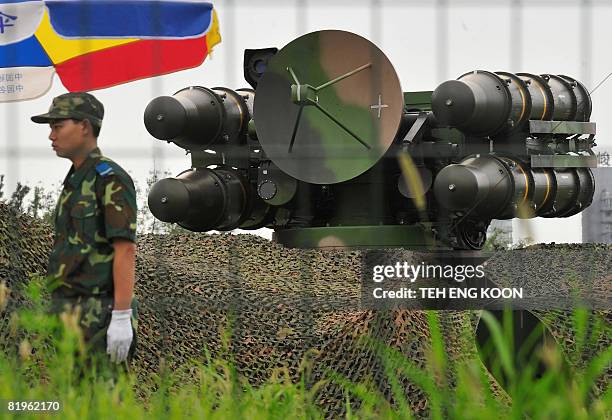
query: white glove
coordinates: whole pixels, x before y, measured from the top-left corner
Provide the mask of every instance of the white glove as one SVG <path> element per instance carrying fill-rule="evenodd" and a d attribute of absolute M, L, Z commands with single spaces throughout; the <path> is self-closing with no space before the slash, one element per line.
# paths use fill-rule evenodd
<path fill-rule="evenodd" d="M 133 339 L 133 334 L 131 320 L 132 309 L 125 310 L 113 310 L 111 320 L 107 332 L 107 352 L 110 356 L 111 363 L 112 362 L 120 363 L 127 360 L 128 353 Z"/>

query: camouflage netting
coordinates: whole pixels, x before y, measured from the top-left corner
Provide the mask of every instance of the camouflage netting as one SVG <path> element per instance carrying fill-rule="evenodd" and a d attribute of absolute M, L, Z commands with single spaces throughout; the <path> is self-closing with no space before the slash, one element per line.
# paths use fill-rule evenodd
<path fill-rule="evenodd" d="M 10 325 L 11 314 L 14 310 L 27 304 L 27 300 L 21 292 L 30 274 L 41 274 L 45 272 L 49 253 L 51 251 L 52 229 L 43 223 L 26 215 L 14 213 L 5 203 L 0 203 L 0 289 L 7 288 L 0 291 L 0 349 L 4 349 L 12 341 L 7 339 L 11 330 Z"/>
<path fill-rule="evenodd" d="M 559 302 L 563 296 L 572 296 L 572 299 L 591 301 L 595 307 L 604 309 L 594 311 L 598 317 L 586 321 L 584 328 L 585 332 L 582 338 L 578 338 L 575 329 L 579 322 L 572 311 L 536 309 L 529 311 L 543 322 L 562 349 L 565 356 L 570 364 L 581 368 L 586 367 L 593 357 L 610 347 L 612 338 L 612 246 L 603 244 L 539 244 L 520 250 L 498 254 L 487 261 L 487 272 L 496 273 L 493 279 L 499 286 L 514 287 L 529 285 L 526 299 L 532 295 L 547 296 L 551 302 Z M 612 381 L 612 366 L 608 365 L 603 375 L 597 379 L 595 392 L 600 395 Z"/>
<path fill-rule="evenodd" d="M 175 371 L 191 359 L 203 359 L 204 348 L 214 357 L 228 355 L 222 339 L 224 332 L 230 329 L 229 349 L 239 373 L 254 385 L 262 384 L 277 367 L 286 367 L 294 380 L 299 377 L 302 360 L 310 356 L 310 383 L 321 379 L 329 369 L 354 382 L 366 381 L 392 400 L 390 386 L 375 344 L 361 338 L 370 337 L 397 350 L 418 367 L 425 367 L 430 350 L 430 332 L 425 311 L 387 311 L 359 310 L 360 288 L 360 251 L 288 250 L 253 235 L 210 235 L 190 233 L 170 236 L 146 235 L 139 237 L 136 293 L 139 300 L 139 346 L 134 366 L 141 382 L 147 382 L 161 364 Z M 26 278 L 28 272 L 43 272 L 50 244 L 50 230 L 29 218 L 10 214 L 5 205 L 0 204 L 0 283 L 3 279 L 12 289 Z M 478 318 L 478 311 L 439 311 L 438 316 L 449 362 L 449 383 L 453 384 L 455 368 L 459 362 L 476 357 L 477 352 L 473 337 Z M 553 335 L 562 343 L 571 363 L 582 366 L 596 352 L 610 345 L 610 334 L 576 356 L 571 347 L 574 340 L 570 317 L 548 317 L 552 312 L 535 314 L 545 320 Z M 327 413 L 337 415 L 343 413 L 345 400 L 339 385 L 328 382 L 316 396 Z M 424 392 L 404 378 L 400 377 L 409 404 L 420 416 L 427 413 L 427 402 Z M 590 263 L 608 265 L 611 247 L 604 248 L 592 257 L 601 259 Z M 0 338 L 4 343 L 9 314 L 7 310 L 0 316 Z M 8 309 L 13 310 L 25 302 L 22 297 L 12 292 Z M 491 377 L 491 390 L 503 401 L 507 397 Z M 526 263 L 541 266 L 543 262 L 515 260 L 517 276 Z M 510 258 L 505 256 L 503 270 L 511 270 Z M 609 326 L 612 322 L 609 312 L 596 311 L 605 316 Z M 516 250 L 505 254 L 522 258 Z M 552 274 L 553 261 L 546 265 Z"/>
<path fill-rule="evenodd" d="M 215 356 L 223 352 L 220 334 L 228 325 L 227 313 L 234 314 L 231 325 L 232 339 L 230 345 L 238 372 L 256 386 L 267 380 L 276 368 L 286 366 L 293 379 L 299 379 L 301 362 L 309 354 L 312 366 L 311 381 L 318 381 L 332 371 L 355 383 L 367 381 L 391 400 L 391 388 L 375 343 L 379 342 L 398 350 L 418 367 L 425 368 L 429 352 L 430 334 L 425 312 L 400 310 L 380 312 L 360 309 L 360 253 L 356 251 L 304 250 L 287 249 L 256 236 L 187 234 L 174 236 L 146 236 L 139 241 L 139 267 L 149 267 L 139 271 L 139 294 L 148 296 L 139 303 L 140 328 L 141 345 L 137 360 L 137 365 L 155 368 L 159 360 L 149 358 L 151 354 L 168 355 L 168 364 L 174 369 L 207 349 Z M 471 358 L 478 360 L 474 337 L 477 312 L 439 312 L 451 372 L 457 362 Z M 328 383 L 316 396 L 328 414 L 341 415 L 345 408 L 345 397 L 338 383 Z M 417 414 L 424 415 L 428 412 L 425 394 L 407 379 L 402 378 L 406 399 Z M 504 392 L 490 379 L 493 390 L 500 398 L 504 398 Z M 370 337 L 372 342 L 359 340 Z"/>

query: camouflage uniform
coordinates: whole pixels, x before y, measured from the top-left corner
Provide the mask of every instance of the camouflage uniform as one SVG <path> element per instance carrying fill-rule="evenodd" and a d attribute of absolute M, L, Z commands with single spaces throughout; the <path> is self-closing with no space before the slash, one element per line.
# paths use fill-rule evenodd
<path fill-rule="evenodd" d="M 134 185 L 129 175 L 116 163 L 102 156 L 99 149 L 94 149 L 78 170 L 71 169 L 64 181 L 64 186 L 56 208 L 54 245 L 49 260 L 48 273 L 50 282 L 56 287 L 52 293 L 58 311 L 67 300 L 76 300 L 80 303 L 84 303 L 82 324 L 87 338 L 88 333 L 105 332 L 111 317 L 114 290 L 113 283 L 113 258 L 114 252 L 110 240 L 114 238 L 124 238 L 135 242 L 136 218 L 136 203 Z"/>
<path fill-rule="evenodd" d="M 114 298 L 113 265 L 114 250 L 111 243 L 111 239 L 122 238 L 135 242 L 137 208 L 134 184 L 131 178 L 118 164 L 107 158 L 96 147 L 77 170 L 72 166 L 63 183 L 64 186 L 56 206 L 54 245 L 49 259 L 48 278 L 52 291 L 52 311 L 58 313 L 69 307 L 80 305 L 82 311 L 80 322 L 89 350 L 98 353 L 106 353 L 106 331 L 110 322 Z M 103 106 L 89 94 L 79 93 L 62 95 L 54 99 L 49 113 L 31 118 L 35 122 L 46 122 L 60 118 L 89 119 L 93 124 L 102 124 Z M 133 314 L 132 324 L 135 330 L 135 300 L 132 304 Z M 136 333 L 129 353 L 134 351 Z M 96 120 L 96 110 L 101 116 Z"/>

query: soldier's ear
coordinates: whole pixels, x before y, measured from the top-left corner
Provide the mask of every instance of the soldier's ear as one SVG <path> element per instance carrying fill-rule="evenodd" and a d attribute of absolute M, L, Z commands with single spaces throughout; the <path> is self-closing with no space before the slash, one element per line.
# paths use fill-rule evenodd
<path fill-rule="evenodd" d="M 86 135 L 93 134 L 93 127 L 91 123 L 88 119 L 83 119 L 81 122 L 83 123 L 85 132 L 83 133 Z"/>

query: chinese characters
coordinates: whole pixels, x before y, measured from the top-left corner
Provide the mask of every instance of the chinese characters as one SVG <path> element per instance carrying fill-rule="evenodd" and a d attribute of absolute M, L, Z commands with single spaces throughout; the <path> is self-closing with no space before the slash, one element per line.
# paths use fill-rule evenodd
<path fill-rule="evenodd" d="M 14 16 L 6 14 L 2 12 L 0 12 L 0 34 L 4 34 L 5 32 L 5 28 L 14 26 L 14 21 L 17 20 L 17 16 Z"/>
<path fill-rule="evenodd" d="M 21 72 L 13 72 L 11 73 L 0 73 L 0 95 L 21 93 L 25 89 L 22 83 L 23 75 Z"/>

